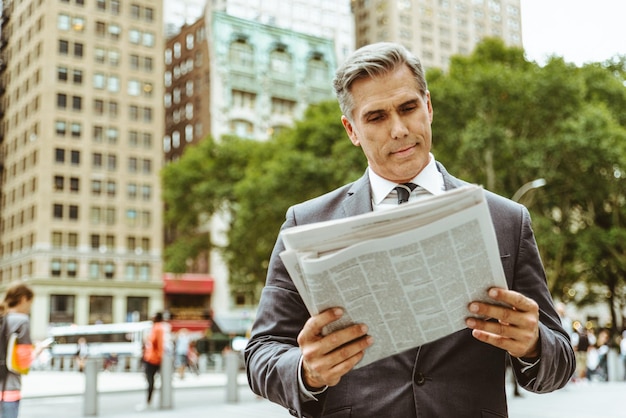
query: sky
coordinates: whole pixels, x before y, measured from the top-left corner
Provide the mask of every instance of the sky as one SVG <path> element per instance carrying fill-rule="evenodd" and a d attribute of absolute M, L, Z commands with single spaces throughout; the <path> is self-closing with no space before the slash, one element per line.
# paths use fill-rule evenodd
<path fill-rule="evenodd" d="M 580 65 L 589 62 L 602 62 L 619 54 L 626 55 L 626 0 L 521 0 L 522 28 L 522 41 L 528 59 L 543 64 L 550 55 L 564 56 L 565 61 Z"/>

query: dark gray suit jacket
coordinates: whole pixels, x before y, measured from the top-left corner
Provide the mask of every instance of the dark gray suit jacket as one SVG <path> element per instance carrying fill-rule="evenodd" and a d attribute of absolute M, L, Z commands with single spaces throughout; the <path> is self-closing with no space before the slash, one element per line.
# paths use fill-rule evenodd
<path fill-rule="evenodd" d="M 296 338 L 310 316 L 278 255 L 285 248 L 279 236 L 271 257 L 266 284 L 263 290 L 250 341 L 245 351 L 246 367 L 250 386 L 254 392 L 289 409 L 292 415 L 304 417 L 377 417 L 400 418 L 423 417 L 434 418 L 507 417 L 507 407 L 504 381 L 506 352 L 473 338 L 468 328 L 436 341 L 378 361 L 350 372 L 341 379 L 340 383 L 318 396 L 318 401 L 302 402 L 297 379 L 300 353 Z M 530 215 L 523 206 L 487 191 L 487 200 L 495 228 L 501 257 L 509 288 L 535 300 L 540 308 L 540 328 L 541 362 L 527 374 L 523 374 L 517 361 L 513 361 L 518 382 L 526 389 L 537 393 L 553 391 L 565 386 L 575 369 L 575 357 L 567 334 L 562 328 L 546 284 L 545 274 L 531 227 Z M 369 179 L 366 173 L 362 178 L 327 194 L 289 208 L 283 228 L 350 216 L 372 211 Z M 438 167 L 443 174 L 446 190 L 459 187 L 467 183 L 452 177 L 439 162 Z"/>

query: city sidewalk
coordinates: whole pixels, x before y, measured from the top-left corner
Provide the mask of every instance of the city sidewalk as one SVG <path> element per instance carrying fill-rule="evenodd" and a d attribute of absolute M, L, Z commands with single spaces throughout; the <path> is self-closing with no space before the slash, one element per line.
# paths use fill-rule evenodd
<path fill-rule="evenodd" d="M 224 373 L 206 372 L 198 376 L 189 374 L 182 380 L 177 377 L 173 378 L 174 400 L 172 409 L 161 410 L 156 406 L 152 410 L 137 412 L 133 408 L 142 398 L 146 385 L 143 373 L 113 372 L 99 372 L 98 387 L 100 408 L 98 416 L 104 418 L 177 418 L 181 417 L 190 418 L 249 418 L 254 417 L 273 418 L 290 417 L 289 413 L 283 408 L 264 399 L 259 399 L 250 392 L 243 372 L 238 375 L 238 401 L 227 402 L 226 390 L 227 378 Z M 540 395 L 522 391 L 523 397 L 512 397 L 512 387 L 508 387 L 509 401 L 509 418 L 626 418 L 626 407 L 623 401 L 626 391 L 626 382 L 584 382 L 570 384 L 561 390 L 552 393 Z M 85 375 L 78 372 L 34 371 L 23 377 L 23 398 L 20 418 L 82 418 L 85 387 Z M 158 406 L 158 385 L 155 394 Z"/>
<path fill-rule="evenodd" d="M 31 398 L 76 395 L 81 395 L 85 393 L 85 374 L 77 371 L 31 371 L 30 373 L 22 377 L 22 398 Z M 141 372 L 112 372 L 102 371 L 98 373 L 97 388 L 99 393 L 110 393 L 146 390 L 146 385 L 145 375 Z M 225 373 L 206 372 L 199 375 L 186 373 L 184 380 L 174 376 L 172 383 L 174 389 L 184 388 L 213 387 L 226 387 L 227 377 Z M 238 381 L 240 386 L 248 385 L 245 374 L 239 372 Z M 157 374 L 157 383 L 159 376 Z"/>

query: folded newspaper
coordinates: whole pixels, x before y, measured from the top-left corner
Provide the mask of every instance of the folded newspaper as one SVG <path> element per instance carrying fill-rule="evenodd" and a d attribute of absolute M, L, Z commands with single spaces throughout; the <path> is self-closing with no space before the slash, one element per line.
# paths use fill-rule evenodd
<path fill-rule="evenodd" d="M 488 300 L 486 289 L 493 287 L 507 288 L 494 229 L 482 187 L 469 185 L 412 203 L 408 203 L 389 210 L 373 212 L 347 218 L 297 226 L 280 232 L 286 248 L 280 255 L 311 316 L 331 307 L 344 308 L 344 316 L 324 329 L 325 334 L 357 322 L 366 324 L 375 341 L 357 367 L 361 367 L 377 360 L 438 339 L 465 328 L 465 320 L 470 314 L 467 307 L 471 301 Z"/>

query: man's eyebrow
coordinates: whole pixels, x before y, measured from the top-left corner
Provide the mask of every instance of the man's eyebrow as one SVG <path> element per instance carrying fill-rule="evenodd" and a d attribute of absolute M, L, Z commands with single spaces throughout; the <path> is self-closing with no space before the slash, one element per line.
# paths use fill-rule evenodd
<path fill-rule="evenodd" d="M 377 109 L 366 112 L 362 116 L 363 119 L 367 119 L 371 116 L 378 114 L 385 113 L 385 110 L 381 109 Z"/>
<path fill-rule="evenodd" d="M 400 104 L 398 107 L 402 107 L 408 105 L 419 104 L 420 100 L 418 98 L 414 98 L 406 101 Z"/>

